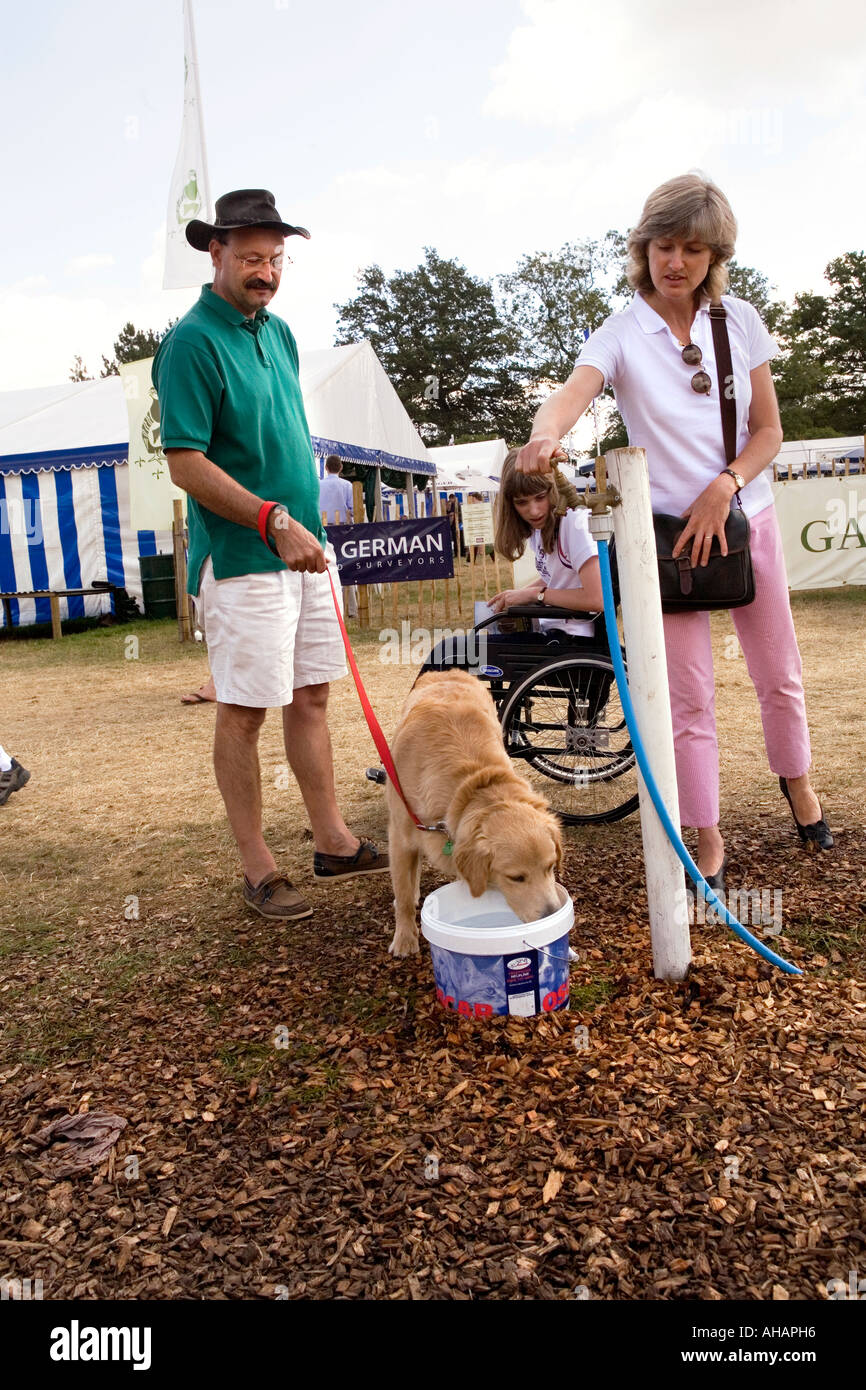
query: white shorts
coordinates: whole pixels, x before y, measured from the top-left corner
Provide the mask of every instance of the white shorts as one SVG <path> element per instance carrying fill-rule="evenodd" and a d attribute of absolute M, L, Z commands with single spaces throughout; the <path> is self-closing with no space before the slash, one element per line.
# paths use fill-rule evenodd
<path fill-rule="evenodd" d="M 218 702 L 263 709 L 291 704 L 295 688 L 334 681 L 347 674 L 344 648 L 335 612 L 328 574 L 303 574 L 287 570 L 256 573 L 220 580 L 215 579 L 210 556 L 202 569 L 199 593 L 195 600 L 197 620 L 207 640 L 209 662 Z M 325 552 L 342 610 L 342 594 L 332 545 L 326 545 Z"/>

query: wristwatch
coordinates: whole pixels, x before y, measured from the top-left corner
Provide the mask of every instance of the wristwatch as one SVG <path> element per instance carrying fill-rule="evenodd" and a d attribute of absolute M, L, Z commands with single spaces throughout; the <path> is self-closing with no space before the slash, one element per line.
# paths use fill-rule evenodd
<path fill-rule="evenodd" d="M 739 493 L 746 484 L 743 476 L 731 468 L 729 467 L 721 471 L 723 475 L 727 475 L 733 478 L 736 484 L 736 493 Z"/>
<path fill-rule="evenodd" d="M 543 604 L 545 595 L 549 586 L 545 586 L 539 591 L 538 598 L 538 602 Z"/>

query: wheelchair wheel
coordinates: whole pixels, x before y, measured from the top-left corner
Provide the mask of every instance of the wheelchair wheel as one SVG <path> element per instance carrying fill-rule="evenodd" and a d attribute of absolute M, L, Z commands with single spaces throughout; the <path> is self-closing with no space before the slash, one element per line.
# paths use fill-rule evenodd
<path fill-rule="evenodd" d="M 615 823 L 638 808 L 636 763 L 609 656 L 599 653 L 556 657 L 512 686 L 499 713 L 507 753 L 523 764 L 528 778 L 565 824 Z"/>

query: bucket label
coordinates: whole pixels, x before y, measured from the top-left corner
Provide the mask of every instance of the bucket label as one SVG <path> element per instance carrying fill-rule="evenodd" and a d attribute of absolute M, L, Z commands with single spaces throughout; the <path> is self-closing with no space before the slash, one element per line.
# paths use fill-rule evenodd
<path fill-rule="evenodd" d="M 538 986 L 538 952 L 531 948 L 528 952 L 504 958 L 506 996 L 509 1014 L 524 1017 L 529 1017 L 540 1012 Z"/>
<path fill-rule="evenodd" d="M 505 956 L 483 956 L 453 951 L 431 944 L 431 953 L 435 977 L 437 998 L 444 1008 L 468 1018 L 482 1019 L 494 1014 L 527 1017 L 568 1007 L 569 987 L 568 933 L 541 949 L 524 947 Z"/>

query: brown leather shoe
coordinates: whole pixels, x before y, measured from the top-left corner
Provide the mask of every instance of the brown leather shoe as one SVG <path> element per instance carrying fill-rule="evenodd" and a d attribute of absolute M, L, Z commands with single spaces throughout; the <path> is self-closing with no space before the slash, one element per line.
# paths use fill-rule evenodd
<path fill-rule="evenodd" d="M 314 854 L 314 877 L 318 880 L 344 879 L 365 874 L 387 872 L 389 868 L 389 858 L 387 852 L 380 851 L 372 841 L 361 839 L 359 848 L 353 855 L 343 856 L 326 854 L 318 851 Z"/>
<path fill-rule="evenodd" d="M 245 902 L 264 917 L 277 920 L 294 921 L 304 919 L 313 915 L 314 908 L 305 900 L 285 875 L 275 870 L 254 886 L 245 875 L 244 879 L 243 894 Z"/>

